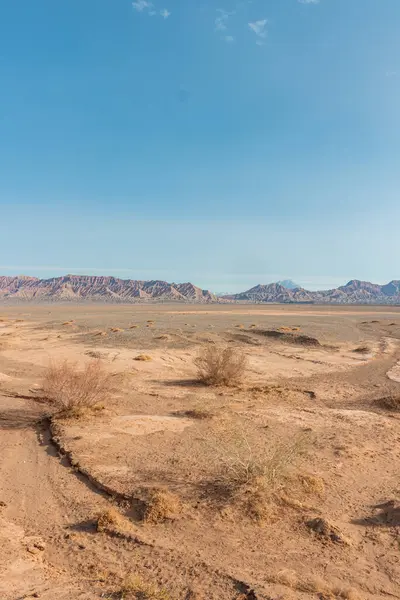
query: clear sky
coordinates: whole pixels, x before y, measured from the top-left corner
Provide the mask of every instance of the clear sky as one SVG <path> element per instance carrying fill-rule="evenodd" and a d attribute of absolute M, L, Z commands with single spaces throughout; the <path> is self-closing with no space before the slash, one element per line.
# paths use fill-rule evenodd
<path fill-rule="evenodd" d="M 151 2 L 123 0 L 0 0 L 0 274 L 24 273 L 44 277 L 68 273 L 109 274 L 129 278 L 189 281 L 216 291 L 241 291 L 254 285 L 288 277 L 310 289 L 334 287 L 353 277 L 381 282 L 400 277 L 400 0 L 155 0 Z"/>

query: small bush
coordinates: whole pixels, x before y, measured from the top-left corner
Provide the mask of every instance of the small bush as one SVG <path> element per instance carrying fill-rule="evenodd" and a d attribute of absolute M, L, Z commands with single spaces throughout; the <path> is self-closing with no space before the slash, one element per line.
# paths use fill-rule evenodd
<path fill-rule="evenodd" d="M 118 532 L 123 530 L 127 527 L 124 527 L 124 519 L 120 513 L 113 507 L 110 507 L 99 514 L 97 518 L 96 525 L 98 532 Z"/>
<path fill-rule="evenodd" d="M 52 402 L 57 409 L 57 413 L 61 416 L 79 416 L 88 409 L 92 409 L 101 403 L 107 400 L 111 391 L 111 384 L 112 376 L 105 371 L 101 361 L 95 360 L 86 364 L 82 370 L 78 370 L 76 364 L 65 361 L 60 364 L 51 365 L 47 370 L 45 374 L 42 387 L 46 398 Z"/>
<path fill-rule="evenodd" d="M 148 523 L 155 524 L 174 518 L 181 510 L 181 504 L 179 498 L 168 490 L 156 489 L 152 493 L 146 507 L 143 520 Z"/>
<path fill-rule="evenodd" d="M 240 382 L 245 373 L 247 365 L 247 360 L 245 354 L 237 349 L 229 346 L 225 347 L 220 347 L 213 345 L 209 345 L 201 350 L 195 359 L 194 363 L 197 368 L 198 380 L 208 385 L 234 385 Z"/>
<path fill-rule="evenodd" d="M 214 477 L 226 489 L 234 493 L 238 490 L 244 488 L 265 489 L 271 492 L 283 484 L 289 467 L 297 460 L 305 445 L 305 439 L 300 435 L 285 443 L 280 442 L 266 433 L 262 434 L 259 430 L 252 428 L 249 423 L 230 421 L 215 423 L 214 427 L 206 434 L 204 441 L 209 450 L 208 454 L 213 456 Z"/>
<path fill-rule="evenodd" d="M 171 598 L 165 589 L 161 589 L 154 585 L 146 582 L 138 575 L 128 575 L 118 591 L 120 595 L 121 600 L 168 600 Z"/>

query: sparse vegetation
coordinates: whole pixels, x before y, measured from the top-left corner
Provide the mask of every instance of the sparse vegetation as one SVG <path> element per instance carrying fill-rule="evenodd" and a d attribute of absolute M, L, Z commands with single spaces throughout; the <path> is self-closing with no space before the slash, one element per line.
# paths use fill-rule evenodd
<path fill-rule="evenodd" d="M 150 583 L 145 582 L 141 576 L 137 575 L 129 575 L 125 579 L 117 593 L 120 594 L 120 600 L 170 600 L 170 596 L 166 590 L 158 587 Z"/>
<path fill-rule="evenodd" d="M 82 415 L 86 410 L 94 408 L 107 400 L 111 391 L 111 382 L 112 376 L 106 372 L 102 364 L 99 360 L 94 360 L 86 364 L 81 371 L 78 369 L 75 363 L 65 361 L 59 364 L 54 364 L 49 366 L 45 374 L 42 386 L 45 397 L 56 407 L 58 416 L 73 417 L 77 417 Z"/>
<path fill-rule="evenodd" d="M 120 513 L 114 507 L 110 507 L 99 514 L 97 518 L 96 526 L 98 532 L 120 532 L 126 529 L 126 521 Z"/>
<path fill-rule="evenodd" d="M 230 346 L 225 347 L 221 347 L 214 345 L 208 345 L 200 351 L 194 362 L 197 369 L 197 376 L 200 381 L 208 385 L 235 385 L 241 381 L 246 371 L 247 363 L 247 359 L 244 353 L 238 349 Z"/>
<path fill-rule="evenodd" d="M 151 494 L 145 510 L 143 520 L 148 523 L 155 524 L 174 518 L 180 513 L 182 508 L 180 500 L 175 494 L 163 489 L 155 489 Z"/>
<path fill-rule="evenodd" d="M 379 406 L 387 410 L 392 411 L 400 411 L 400 394 L 394 392 L 390 392 L 385 396 L 377 399 L 376 402 Z"/>
<path fill-rule="evenodd" d="M 151 361 L 152 359 L 152 357 L 148 355 L 144 354 L 140 354 L 133 358 L 135 359 L 132 360 L 139 361 L 143 361 L 143 362 L 147 361 Z"/>
<path fill-rule="evenodd" d="M 283 489 L 287 482 L 291 466 L 298 458 L 304 445 L 302 437 L 296 438 L 291 442 L 283 444 L 268 434 L 254 429 L 250 423 L 236 420 L 216 421 L 209 433 L 205 433 L 204 442 L 206 447 L 203 451 L 203 461 L 211 461 L 212 454 L 212 471 L 213 482 L 210 488 L 210 492 L 218 502 L 227 502 L 243 514 L 260 523 L 273 520 L 276 512 L 276 500 L 279 492 Z"/>
<path fill-rule="evenodd" d="M 315 495 L 321 498 L 325 496 L 325 482 L 321 477 L 313 475 L 307 474 L 300 474 L 299 477 L 302 487 L 307 494 Z"/>

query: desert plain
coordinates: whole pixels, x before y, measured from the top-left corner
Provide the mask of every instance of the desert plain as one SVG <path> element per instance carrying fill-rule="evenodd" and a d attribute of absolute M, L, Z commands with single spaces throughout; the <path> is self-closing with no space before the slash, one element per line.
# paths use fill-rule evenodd
<path fill-rule="evenodd" d="M 0 600 L 51 600 L 138 599 L 147 600 L 298 600 L 308 599 L 387 600 L 400 597 L 400 307 L 356 306 L 138 304 L 134 305 L 61 304 L 0 306 Z M 44 391 L 43 382 L 49 367 L 67 362 L 78 370 L 95 361 L 113 382 L 105 400 L 82 414 L 60 414 Z M 246 358 L 242 380 L 226 385 L 207 385 L 198 379 L 195 358 L 206 347 L 232 348 Z"/>

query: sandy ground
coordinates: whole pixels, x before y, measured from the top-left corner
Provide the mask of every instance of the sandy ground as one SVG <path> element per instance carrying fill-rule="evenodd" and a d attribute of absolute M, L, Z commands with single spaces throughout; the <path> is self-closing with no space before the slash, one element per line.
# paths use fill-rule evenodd
<path fill-rule="evenodd" d="M 391 392 L 400 392 L 400 310 L 395 308 L 282 306 L 184 307 L 178 305 L 98 306 L 37 306 L 2 307 L 0 318 L 0 599 L 30 598 L 59 599 L 123 598 L 120 581 L 133 572 L 175 599 L 258 599 L 347 598 L 351 600 L 400 598 L 400 527 L 399 502 L 400 414 L 383 409 L 376 400 Z M 115 379 L 115 391 L 103 410 L 82 419 L 57 419 L 51 426 L 46 417 L 52 408 L 40 401 L 40 382 L 48 364 L 66 359 L 82 364 L 99 357 Z M 268 514 L 261 521 L 248 508 L 252 489 L 243 496 L 227 497 L 216 484 L 215 469 L 226 461 L 226 452 L 238 453 L 243 439 L 253 452 L 267 452 L 301 439 L 301 451 L 268 501 Z M 197 385 L 193 361 L 201 346 L 214 342 L 232 345 L 246 353 L 249 367 L 242 385 L 232 388 L 214 388 Z M 144 522 L 141 515 L 151 492 L 160 489 L 173 493 L 182 503 L 177 515 L 159 523 Z M 122 533 L 96 532 L 96 516 L 112 505 L 127 524 Z M 330 531 L 315 533 L 306 524 L 315 519 L 322 519 Z M 245 434 L 226 440 L 226 424 Z M 298 340 L 300 335 L 315 337 L 320 345 L 310 346 Z M 283 339 L 264 335 L 270 330 L 284 333 Z M 195 419 L 192 411 L 204 411 L 209 418 Z M 139 354 L 149 355 L 150 361 L 135 360 Z"/>

